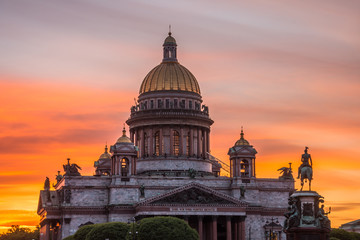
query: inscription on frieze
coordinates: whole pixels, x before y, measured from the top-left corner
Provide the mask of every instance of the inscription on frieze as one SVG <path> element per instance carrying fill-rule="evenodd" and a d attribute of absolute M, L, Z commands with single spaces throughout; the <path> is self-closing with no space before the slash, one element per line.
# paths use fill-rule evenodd
<path fill-rule="evenodd" d="M 151 204 L 234 204 L 234 203 L 228 200 L 215 195 L 215 194 L 202 191 L 202 190 L 195 188 L 190 188 L 192 189 L 185 190 L 163 198 L 156 201 Z"/>
<path fill-rule="evenodd" d="M 170 211 L 173 212 L 216 212 L 217 210 L 217 208 L 195 208 L 183 207 L 179 207 L 177 208 L 170 208 Z"/>

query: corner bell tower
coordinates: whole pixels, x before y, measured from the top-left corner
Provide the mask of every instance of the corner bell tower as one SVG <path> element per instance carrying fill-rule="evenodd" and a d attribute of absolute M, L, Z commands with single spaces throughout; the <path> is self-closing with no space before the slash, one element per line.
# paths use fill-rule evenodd
<path fill-rule="evenodd" d="M 237 178 L 249 179 L 255 177 L 255 156 L 257 152 L 253 146 L 249 144 L 249 143 L 244 137 L 244 133 L 242 128 L 241 130 L 240 139 L 236 142 L 234 146 L 229 149 L 228 154 L 230 157 L 230 177 Z"/>

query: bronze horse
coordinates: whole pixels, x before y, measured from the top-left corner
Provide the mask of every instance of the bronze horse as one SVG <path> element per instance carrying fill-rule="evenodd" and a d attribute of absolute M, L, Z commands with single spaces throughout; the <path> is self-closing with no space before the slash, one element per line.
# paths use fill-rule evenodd
<path fill-rule="evenodd" d="M 312 167 L 308 166 L 303 166 L 305 167 L 302 167 L 300 172 L 301 176 L 301 187 L 300 191 L 302 191 L 304 184 L 304 179 L 306 184 L 307 180 L 309 181 L 309 191 L 311 191 L 311 182 L 313 173 L 312 171 Z"/>

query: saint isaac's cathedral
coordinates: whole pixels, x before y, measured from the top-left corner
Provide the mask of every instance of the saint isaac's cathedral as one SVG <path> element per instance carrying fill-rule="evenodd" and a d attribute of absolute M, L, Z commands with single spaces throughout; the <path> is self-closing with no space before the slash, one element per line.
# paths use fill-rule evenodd
<path fill-rule="evenodd" d="M 291 168 L 283 168 L 283 175 L 278 178 L 256 178 L 256 149 L 246 140 L 242 130 L 240 137 L 228 151 L 230 162 L 229 166 L 210 154 L 210 127 L 214 123 L 209 114 L 209 107 L 203 103 L 199 83 L 193 74 L 177 61 L 177 42 L 170 32 L 163 44 L 163 61 L 146 75 L 140 87 L 138 99 L 135 106 L 131 107 L 130 116 L 126 122 L 129 127 L 129 134 L 124 129 L 121 136 L 94 162 L 95 176 L 84 176 L 79 173 L 79 166 L 69 160 L 64 166 L 64 173 L 58 172 L 54 189 L 50 189 L 49 178 L 45 182 L 44 190 L 40 191 L 39 202 L 37 211 L 40 216 L 41 240 L 58 240 L 75 233 L 82 225 L 117 221 L 126 222 L 134 218 L 138 221 L 143 218 L 155 216 L 174 216 L 185 220 L 192 227 L 198 231 L 201 240 L 222 240 L 269 239 L 269 231 L 275 232 L 277 239 L 285 239 L 285 235 L 281 232 L 289 197 L 294 191 L 294 180 L 291 173 Z M 229 176 L 220 176 L 220 169 L 228 172 Z"/>

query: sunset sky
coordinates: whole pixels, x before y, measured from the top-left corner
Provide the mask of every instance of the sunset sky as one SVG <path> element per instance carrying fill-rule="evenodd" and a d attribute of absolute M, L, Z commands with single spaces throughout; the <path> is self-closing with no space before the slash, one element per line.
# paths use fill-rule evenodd
<path fill-rule="evenodd" d="M 39 192 L 47 175 L 53 183 L 56 174 L 69 157 L 83 168 L 82 175 L 93 175 L 93 164 L 104 150 L 105 143 L 112 145 L 121 134 L 123 123 L 127 120 L 141 83 L 146 74 L 162 60 L 162 44 L 171 23 L 173 36 L 177 39 L 179 62 L 190 70 L 199 82 L 204 103 L 209 106 L 210 116 L 215 121 L 211 130 L 211 153 L 224 161 L 228 161 L 227 151 L 239 138 L 240 128 L 244 125 L 245 137 L 257 150 L 257 177 L 279 178 L 278 169 L 292 162 L 296 172 L 305 146 L 309 146 L 314 164 L 313 189 L 325 197 L 327 207 L 332 206 L 330 217 L 333 227 L 360 218 L 360 1 L 355 0 L 237 1 L 182 0 L 178 1 L 152 0 L 106 1 L 82 0 L 54 1 L 0 0 L 0 232 L 13 224 L 33 226 L 38 224 L 39 218 L 36 214 Z"/>

